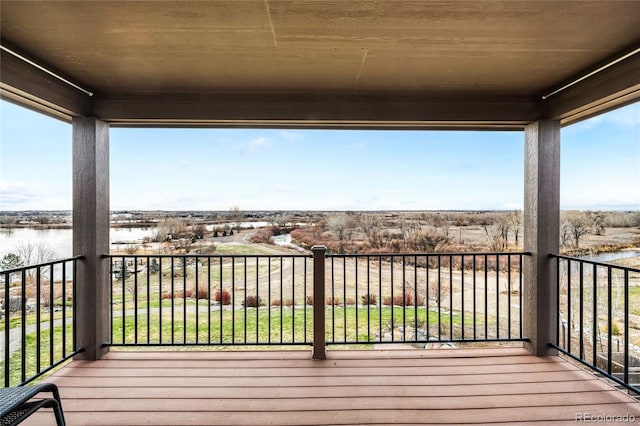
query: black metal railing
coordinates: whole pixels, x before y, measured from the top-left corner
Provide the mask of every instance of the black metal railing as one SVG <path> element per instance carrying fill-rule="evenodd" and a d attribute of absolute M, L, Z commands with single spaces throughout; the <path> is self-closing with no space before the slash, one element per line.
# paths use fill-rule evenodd
<path fill-rule="evenodd" d="M 316 258 L 308 255 L 109 255 L 111 282 L 111 346 L 216 345 L 312 345 L 314 338 L 314 305 L 317 318 L 325 326 L 325 344 L 353 344 L 423 342 L 523 341 L 521 304 L 522 260 L 526 253 L 510 253 L 327 255 Z M 314 262 L 318 262 L 327 280 L 314 287 Z"/>
<path fill-rule="evenodd" d="M 132 256 L 110 255 L 111 265 L 111 346 L 146 345 L 152 346 L 179 345 L 310 345 L 312 340 L 312 308 L 308 302 L 312 290 L 311 255 L 158 255 Z"/>
<path fill-rule="evenodd" d="M 640 333 L 630 327 L 632 318 L 640 318 L 640 307 L 638 303 L 640 292 L 640 269 L 559 255 L 552 255 L 556 259 L 557 287 L 557 340 L 551 345 L 566 355 L 607 376 L 619 384 L 640 393 L 640 349 L 637 345 L 640 340 Z"/>
<path fill-rule="evenodd" d="M 3 351 L 0 355 L 2 364 L 3 386 L 7 387 L 27 383 L 36 379 L 70 358 L 80 351 L 76 343 L 75 303 L 77 263 L 81 256 L 2 271 L 0 273 L 3 295 L 0 325 L 3 329 L 1 335 Z"/>
<path fill-rule="evenodd" d="M 327 299 L 327 344 L 378 343 L 404 343 L 502 341 L 523 341 L 522 318 L 522 265 L 524 253 L 454 253 L 446 254 L 328 255 L 329 295 Z"/>

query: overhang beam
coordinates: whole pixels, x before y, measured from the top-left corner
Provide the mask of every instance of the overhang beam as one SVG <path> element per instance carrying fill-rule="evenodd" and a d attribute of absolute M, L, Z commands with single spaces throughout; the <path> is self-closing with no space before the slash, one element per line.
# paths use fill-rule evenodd
<path fill-rule="evenodd" d="M 182 94 L 139 97 L 117 97 L 94 100 L 92 114 L 113 126 L 191 126 L 214 127 L 292 127 L 327 128 L 415 129 L 481 128 L 523 129 L 525 125 L 540 118 L 542 113 L 541 102 L 527 97 L 443 97 L 425 97 L 333 95 L 246 95 L 191 95 Z"/>
<path fill-rule="evenodd" d="M 631 103 L 640 99 L 640 54 L 636 54 L 560 92 L 544 101 L 545 118 L 552 120 L 560 120 L 563 126 L 571 124 L 611 110 Z"/>
<path fill-rule="evenodd" d="M 0 54 L 0 97 L 57 118 L 70 122 L 73 116 L 87 116 L 90 110 L 90 98 L 76 89 L 14 56 L 2 50 Z"/>

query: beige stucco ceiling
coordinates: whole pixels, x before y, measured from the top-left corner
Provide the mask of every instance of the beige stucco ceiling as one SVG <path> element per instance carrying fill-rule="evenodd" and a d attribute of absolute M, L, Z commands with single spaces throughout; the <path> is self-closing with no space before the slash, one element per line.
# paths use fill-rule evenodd
<path fill-rule="evenodd" d="M 203 97 L 259 95 L 266 103 L 271 95 L 281 104 L 287 96 L 309 97 L 351 97 L 398 98 L 451 100 L 475 97 L 516 97 L 540 104 L 541 96 L 640 43 L 640 1 L 290 1 L 268 0 L 226 1 L 73 1 L 1 1 L 0 8 L 2 44 L 66 76 L 70 80 L 95 93 L 88 108 L 92 112 L 119 109 L 123 118 L 127 112 L 99 101 L 170 99 L 174 95 L 183 100 L 202 102 Z"/>

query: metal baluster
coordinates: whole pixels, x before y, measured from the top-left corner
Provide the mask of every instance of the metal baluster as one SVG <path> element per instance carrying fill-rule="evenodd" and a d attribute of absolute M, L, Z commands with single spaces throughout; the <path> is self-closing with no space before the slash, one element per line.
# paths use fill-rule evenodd
<path fill-rule="evenodd" d="M 147 281 L 146 285 L 147 295 L 147 308 L 146 312 L 147 318 L 147 344 L 150 344 L 150 313 L 151 309 L 150 288 L 150 262 L 151 258 L 147 256 L 146 261 L 146 269 Z"/>
<path fill-rule="evenodd" d="M 473 288 L 473 340 L 476 340 L 477 336 L 477 292 L 476 288 L 477 280 L 477 266 L 476 262 L 477 256 L 473 255 L 472 262 L 472 266 L 473 282 L 472 281 Z"/>
<path fill-rule="evenodd" d="M 66 358 L 67 352 L 67 341 L 66 337 L 67 333 L 66 326 L 66 262 L 61 262 L 62 274 L 62 332 L 62 354 L 63 358 Z M 40 312 L 40 301 L 39 296 L 36 302 L 36 307 L 38 315 Z M 39 323 L 39 314 L 37 320 Z"/>
<path fill-rule="evenodd" d="M 10 368 L 11 364 L 10 359 L 10 348 L 11 344 L 10 337 L 10 311 L 9 307 L 10 299 L 10 274 L 5 272 L 4 277 L 4 351 L 4 386 L 7 387 L 11 386 L 10 379 Z"/>
<path fill-rule="evenodd" d="M 208 325 L 207 340 L 207 344 L 211 346 L 211 327 L 212 323 L 211 318 L 211 312 L 212 308 L 211 303 L 211 295 L 212 297 L 211 290 L 211 256 L 207 256 L 207 290 L 208 308 L 207 321 Z"/>
<path fill-rule="evenodd" d="M 138 341 L 138 278 L 137 267 L 138 263 L 137 261 L 138 257 L 134 256 L 134 314 L 134 343 L 136 344 L 140 343 Z"/>
<path fill-rule="evenodd" d="M 571 340 L 572 318 L 571 300 L 572 298 L 571 294 L 572 280 L 571 274 L 572 266 L 572 262 L 570 259 L 567 263 L 567 352 L 571 353 Z"/>
<path fill-rule="evenodd" d="M 463 254 L 461 257 L 461 340 L 465 340 L 465 264 L 464 259 L 465 261 L 465 257 Z"/>
<path fill-rule="evenodd" d="M 629 369 L 630 365 L 629 363 L 630 359 L 629 348 L 629 270 L 624 268 L 624 336 L 625 340 L 624 349 L 624 383 L 629 385 Z"/>
<path fill-rule="evenodd" d="M 40 307 L 41 303 L 41 272 L 40 267 L 37 268 L 36 285 L 36 352 L 36 371 L 39 373 L 41 370 L 41 311 Z M 49 315 L 53 317 L 53 310 L 51 306 L 49 308 Z M 4 362 L 10 362 L 6 357 Z M 10 314 L 9 313 L 7 308 L 6 315 Z M 9 299 L 5 299 L 5 305 L 7 305 L 6 301 Z M 5 344 L 9 343 L 5 339 Z"/>
<path fill-rule="evenodd" d="M 583 268 L 584 262 L 580 261 L 579 264 L 579 322 L 580 326 L 579 339 L 579 350 L 580 358 L 584 360 L 584 298 L 583 275 Z"/>
<path fill-rule="evenodd" d="M 595 367 L 597 364 L 597 337 L 599 330 L 598 322 L 597 295 L 597 267 L 595 263 L 593 265 L 593 275 L 592 279 L 593 283 L 593 302 L 592 312 L 593 319 L 592 336 L 593 340 L 592 347 L 592 355 L 593 361 L 592 363 Z"/>
<path fill-rule="evenodd" d="M 359 324 L 358 293 L 358 257 L 354 255 L 355 273 L 355 326 L 356 334 L 355 332 L 356 342 L 360 341 L 359 340 Z"/>
<path fill-rule="evenodd" d="M 175 259 L 172 255 L 171 260 L 171 267 L 170 272 L 171 278 L 170 282 L 171 286 L 171 342 L 173 345 L 175 341 L 175 309 L 174 300 L 175 296 L 174 283 Z"/>

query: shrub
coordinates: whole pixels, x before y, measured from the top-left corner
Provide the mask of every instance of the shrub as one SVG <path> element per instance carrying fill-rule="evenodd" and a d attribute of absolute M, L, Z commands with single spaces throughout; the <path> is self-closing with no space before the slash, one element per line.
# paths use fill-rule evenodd
<path fill-rule="evenodd" d="M 175 292 L 174 295 L 174 299 L 191 298 L 192 298 L 194 293 L 193 290 L 191 290 L 187 289 L 186 291 L 180 290 Z M 171 296 L 169 293 L 169 297 Z"/>
<path fill-rule="evenodd" d="M 414 299 L 412 295 L 408 293 L 406 294 L 398 294 L 394 295 L 393 302 L 394 306 L 402 306 L 413 305 Z"/>
<path fill-rule="evenodd" d="M 616 336 L 618 336 L 622 334 L 620 326 L 618 322 L 614 320 L 612 320 L 611 325 L 611 331 L 609 334 Z"/>
<path fill-rule="evenodd" d="M 197 292 L 197 298 L 200 299 L 209 299 L 209 291 L 207 287 L 198 287 Z"/>
<path fill-rule="evenodd" d="M 271 306 L 276 307 L 282 306 L 281 305 L 281 300 L 279 299 L 273 299 L 271 302 Z"/>
<path fill-rule="evenodd" d="M 251 241 L 255 243 L 272 243 L 271 237 L 273 236 L 273 229 L 271 228 L 263 228 L 259 230 L 251 237 Z"/>
<path fill-rule="evenodd" d="M 221 290 L 223 291 L 217 290 L 214 294 L 214 300 L 222 305 L 230 305 L 231 303 L 231 295 L 228 290 L 224 289 Z"/>
<path fill-rule="evenodd" d="M 361 304 L 364 305 L 376 305 L 377 303 L 377 295 L 375 294 L 370 293 L 361 296 Z"/>
<path fill-rule="evenodd" d="M 186 293 L 184 291 L 180 290 L 173 293 L 173 298 L 176 299 L 184 299 L 185 297 L 189 298 L 193 297 L 193 290 L 187 290 Z M 162 296 L 159 297 L 163 300 L 171 299 L 171 293 L 162 293 Z"/>
<path fill-rule="evenodd" d="M 311 295 L 307 295 L 305 299 L 306 306 L 307 305 L 313 305 L 313 296 Z"/>
<path fill-rule="evenodd" d="M 393 305 L 396 306 L 423 306 L 425 303 L 425 297 L 422 295 L 418 295 L 416 300 L 415 295 L 411 292 L 407 292 L 404 294 L 400 293 L 398 294 L 394 294 L 393 299 L 389 296 L 385 296 L 383 299 L 383 304 L 389 306 Z"/>
<path fill-rule="evenodd" d="M 326 300 L 327 305 L 331 305 L 336 306 L 340 305 L 341 302 L 339 298 L 335 297 L 327 297 L 327 302 Z"/>
<path fill-rule="evenodd" d="M 354 297 L 347 297 L 346 302 L 347 305 L 355 305 L 356 303 L 356 301 Z"/>
<path fill-rule="evenodd" d="M 20 312 L 22 308 L 22 298 L 20 297 L 10 297 L 9 300 L 8 307 L 5 301 L 4 303 L 3 301 L 2 308 L 6 313 L 7 307 L 9 312 Z"/>
<path fill-rule="evenodd" d="M 285 299 L 283 303 L 283 306 L 290 307 L 294 305 L 294 303 L 292 299 Z"/>
<path fill-rule="evenodd" d="M 263 301 L 259 296 L 255 295 L 249 295 L 245 297 L 244 304 L 245 307 L 255 307 L 264 306 L 264 302 Z"/>

